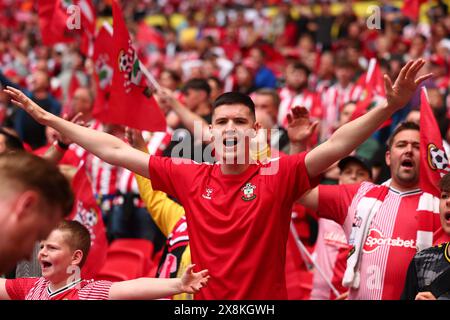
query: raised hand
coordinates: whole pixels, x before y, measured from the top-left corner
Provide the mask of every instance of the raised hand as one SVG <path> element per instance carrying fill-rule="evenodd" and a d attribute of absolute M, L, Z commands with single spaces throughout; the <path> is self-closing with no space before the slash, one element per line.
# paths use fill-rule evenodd
<path fill-rule="evenodd" d="M 126 126 L 125 132 L 125 136 L 130 145 L 135 148 L 139 150 L 146 150 L 147 146 L 143 137 L 141 131 L 127 127 Z"/>
<path fill-rule="evenodd" d="M 400 109 L 406 105 L 420 84 L 427 79 L 433 76 L 431 73 L 421 76 L 416 79 L 417 74 L 419 70 L 423 67 L 425 63 L 425 59 L 419 59 L 415 60 L 410 60 L 401 70 L 394 84 L 392 84 L 392 81 L 388 75 L 384 74 L 384 82 L 388 106 L 396 110 Z"/>
<path fill-rule="evenodd" d="M 295 106 L 287 116 L 288 123 L 287 130 L 289 139 L 292 144 L 299 144 L 306 145 L 309 139 L 315 131 L 319 123 L 318 121 L 312 122 L 309 117 L 309 112 L 305 107 L 301 107 Z"/>
<path fill-rule="evenodd" d="M 197 273 L 193 272 L 193 267 L 196 265 L 193 264 L 189 265 L 181 278 L 181 291 L 187 293 L 196 293 L 202 288 L 206 286 L 208 281 L 210 277 L 208 274 L 208 270 L 203 270 Z"/>
<path fill-rule="evenodd" d="M 9 86 L 8 86 L 2 91 L 7 94 L 11 97 L 11 102 L 17 106 L 24 110 L 39 123 L 43 125 L 47 125 L 46 123 L 48 112 L 46 111 L 34 102 L 28 97 L 24 93 L 17 89 Z"/>
<path fill-rule="evenodd" d="M 177 101 L 172 91 L 166 88 L 160 88 L 155 95 L 155 97 L 161 108 L 162 108 L 167 111 L 168 110 L 172 109 L 172 108 Z"/>

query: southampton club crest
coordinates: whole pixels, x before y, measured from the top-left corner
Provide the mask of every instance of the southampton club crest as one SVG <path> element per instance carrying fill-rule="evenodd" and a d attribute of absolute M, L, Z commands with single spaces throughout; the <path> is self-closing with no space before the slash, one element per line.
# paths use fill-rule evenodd
<path fill-rule="evenodd" d="M 247 183 L 242 189 L 241 187 L 241 192 L 242 190 L 244 195 L 240 198 L 245 201 L 250 201 L 256 198 L 256 196 L 254 193 L 256 186 L 250 183 Z"/>
<path fill-rule="evenodd" d="M 434 171 L 438 170 L 439 173 L 442 178 L 446 173 L 450 171 L 450 167 L 448 165 L 448 159 L 446 153 L 435 145 L 431 143 L 427 145 L 427 158 L 429 167 Z"/>
<path fill-rule="evenodd" d="M 140 62 L 138 58 L 135 50 L 132 45 L 130 40 L 127 50 L 121 49 L 118 56 L 118 67 L 120 72 L 124 74 L 125 80 L 124 82 L 125 92 L 128 93 L 131 91 L 133 85 L 139 87 L 143 89 L 143 94 L 149 97 L 153 93 L 148 86 L 143 85 L 143 80 L 144 76 L 140 68 Z"/>

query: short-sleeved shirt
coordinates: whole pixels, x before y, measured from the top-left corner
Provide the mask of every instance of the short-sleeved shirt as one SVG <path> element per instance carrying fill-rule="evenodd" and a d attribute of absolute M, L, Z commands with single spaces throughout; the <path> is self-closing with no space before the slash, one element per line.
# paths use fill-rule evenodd
<path fill-rule="evenodd" d="M 379 210 L 373 219 L 369 228 L 369 232 L 362 250 L 360 273 L 361 278 L 359 288 L 350 290 L 349 299 L 378 300 L 400 299 L 409 263 L 417 251 L 416 246 L 417 231 L 419 227 L 416 212 L 422 191 L 418 189 L 405 192 L 401 192 L 391 187 Z M 349 238 L 355 213 L 354 209 L 363 196 L 376 185 L 364 181 L 362 184 L 333 186 L 329 185 L 319 185 L 319 215 L 324 218 L 331 219 L 342 225 L 347 238 Z M 439 214 L 434 214 L 433 229 L 437 230 L 440 225 Z"/>
<path fill-rule="evenodd" d="M 224 175 L 219 164 L 196 163 L 189 160 L 182 164 L 175 164 L 181 159 L 150 157 L 149 168 L 153 188 L 167 193 L 177 198 L 185 208 L 193 262 L 197 265 L 198 270 L 208 269 L 211 277 L 207 287 L 202 289 L 195 299 L 287 299 L 284 266 L 285 268 L 286 245 L 293 202 L 307 190 L 316 185 L 309 180 L 305 165 L 305 153 L 272 160 L 267 164 L 251 164 L 243 173 L 235 175 Z"/>
<path fill-rule="evenodd" d="M 56 291 L 52 292 L 49 286 L 49 281 L 42 277 L 38 278 L 26 278 L 10 279 L 6 280 L 6 290 L 11 300 L 109 300 L 109 293 L 112 282 L 107 281 L 80 280 L 72 282 Z"/>
<path fill-rule="evenodd" d="M 407 300 L 414 300 L 416 296 L 419 292 L 428 291 L 427 287 L 431 285 L 439 277 L 445 272 L 450 272 L 450 257 L 448 253 L 448 249 L 450 245 L 450 241 L 421 251 L 415 255 L 409 266 L 404 288 L 402 299 Z M 450 300 L 450 291 L 446 291 L 440 296 L 435 298 L 441 300 Z"/>

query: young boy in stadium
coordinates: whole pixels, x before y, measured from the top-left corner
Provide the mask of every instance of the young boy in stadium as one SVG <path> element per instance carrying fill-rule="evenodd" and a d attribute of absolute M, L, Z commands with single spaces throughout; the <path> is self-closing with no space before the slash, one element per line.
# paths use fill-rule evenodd
<path fill-rule="evenodd" d="M 189 265 L 181 278 L 168 279 L 142 278 L 119 282 L 85 280 L 80 278 L 80 271 L 88 255 L 91 241 L 89 232 L 83 225 L 76 221 L 63 221 L 52 231 L 47 239 L 41 242 L 41 247 L 38 257 L 42 270 L 42 278 L 22 278 L 10 280 L 0 278 L 0 299 L 5 300 L 127 300 L 131 299 L 140 300 L 161 298 L 180 293 L 196 293 L 206 285 L 209 277 L 207 269 L 196 273 L 192 272 L 194 265 Z"/>
<path fill-rule="evenodd" d="M 441 193 L 439 207 L 442 230 L 447 236 L 447 242 L 445 242 L 421 251 L 415 255 L 409 266 L 403 292 L 401 299 L 406 300 L 450 300 L 450 174 L 448 173 L 440 181 L 440 189 Z"/>

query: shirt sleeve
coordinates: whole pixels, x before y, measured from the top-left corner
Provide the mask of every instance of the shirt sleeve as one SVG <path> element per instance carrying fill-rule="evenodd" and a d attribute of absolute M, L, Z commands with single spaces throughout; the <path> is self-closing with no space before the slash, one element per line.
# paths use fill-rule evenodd
<path fill-rule="evenodd" d="M 181 158 L 170 158 L 166 157 L 150 156 L 149 165 L 149 173 L 153 189 L 162 191 L 179 199 L 181 199 L 180 194 L 191 188 L 193 181 L 193 177 L 195 176 L 196 168 L 202 166 L 189 159 Z"/>
<path fill-rule="evenodd" d="M 80 290 L 78 295 L 80 300 L 109 300 L 109 294 L 111 286 L 114 283 L 110 281 L 106 281 L 100 280 L 102 281 L 94 281 L 90 283 L 85 286 Z"/>
<path fill-rule="evenodd" d="M 341 225 L 343 224 L 347 216 L 348 209 L 356 193 L 360 186 L 360 184 L 353 184 L 349 185 L 319 185 L 319 194 L 318 213 L 319 217 L 329 219 L 334 221 Z"/>
<path fill-rule="evenodd" d="M 405 281 L 403 292 L 400 299 L 403 300 L 415 300 L 416 295 L 419 291 L 417 276 L 417 272 L 415 263 L 415 259 L 413 259 L 409 265 Z"/>
<path fill-rule="evenodd" d="M 36 283 L 39 279 L 40 278 L 19 278 L 17 279 L 7 279 L 5 283 L 6 290 L 11 300 L 25 300 L 25 298 L 31 289 Z"/>
<path fill-rule="evenodd" d="M 180 205 L 168 197 L 166 193 L 159 191 L 153 190 L 152 184 L 150 180 L 138 175 L 135 175 L 141 197 L 154 221 L 165 236 L 167 237 L 174 227 L 177 222 L 185 213 L 184 208 Z"/>
<path fill-rule="evenodd" d="M 314 188 L 318 184 L 319 180 L 318 178 L 311 179 L 306 169 L 305 160 L 306 152 L 299 153 L 299 154 L 281 157 L 279 163 L 280 163 L 279 168 L 271 168 L 271 174 L 275 174 L 275 171 L 279 170 L 280 181 L 278 186 L 280 191 L 293 197 L 288 200 L 293 202 L 300 198 L 307 190 Z M 277 163 L 273 162 L 272 166 Z"/>

